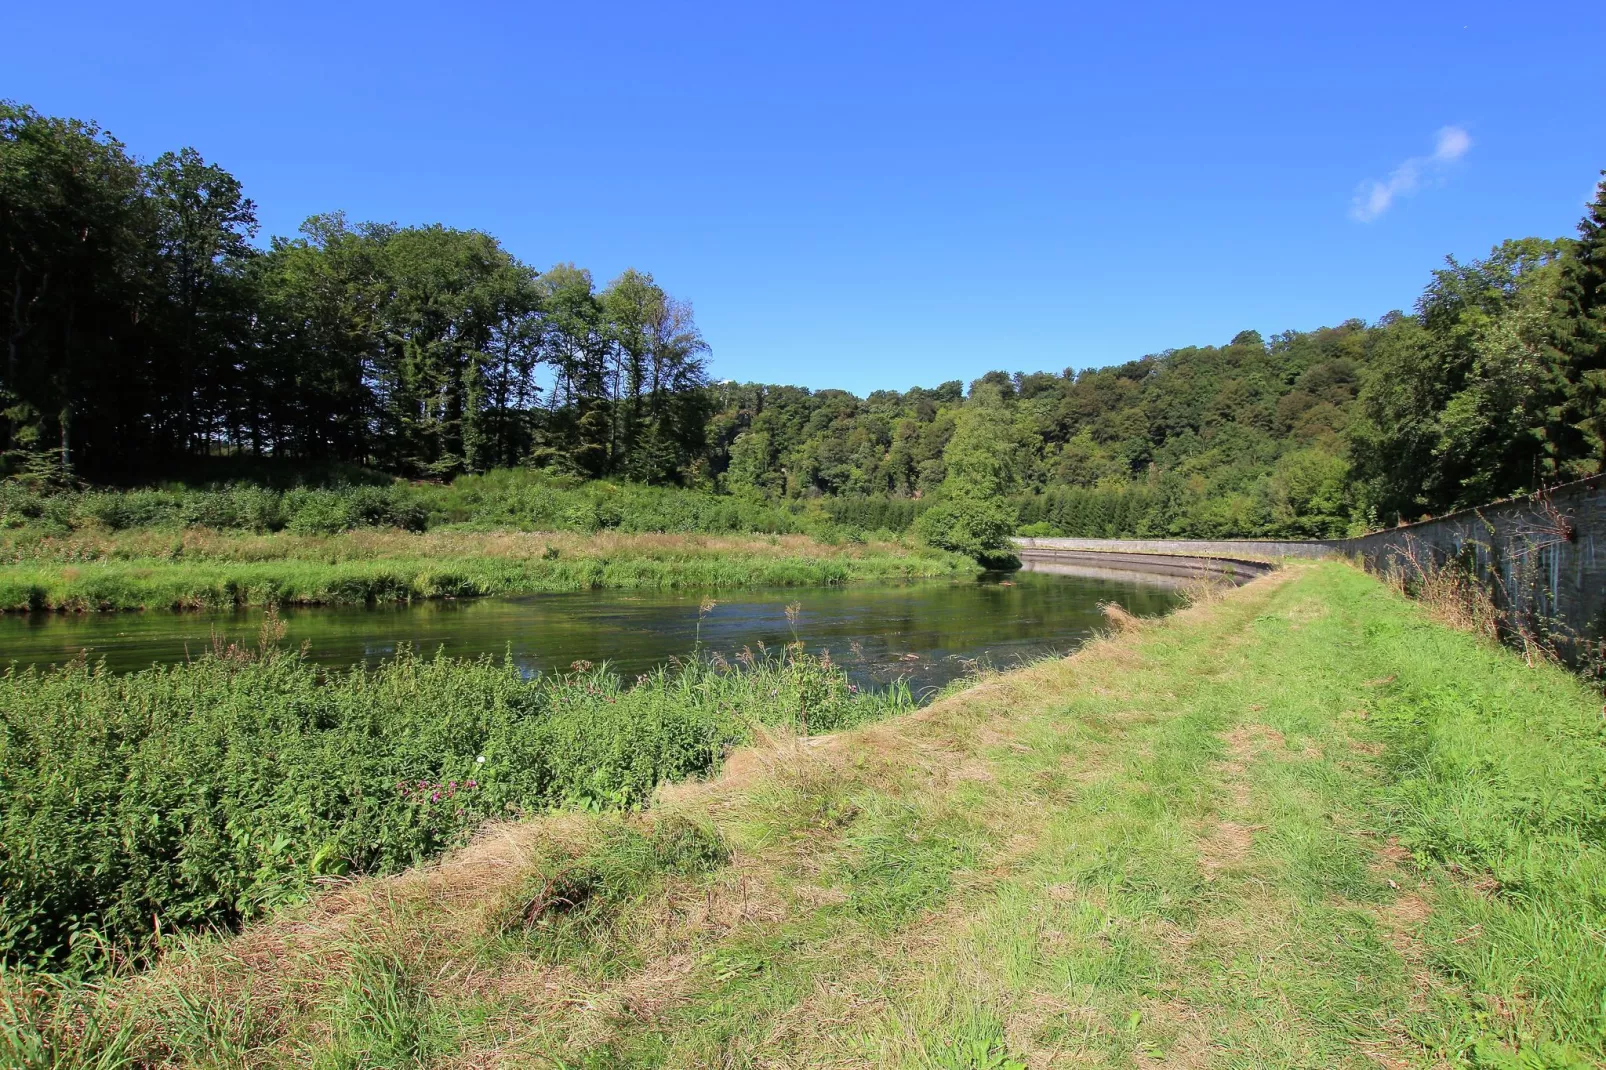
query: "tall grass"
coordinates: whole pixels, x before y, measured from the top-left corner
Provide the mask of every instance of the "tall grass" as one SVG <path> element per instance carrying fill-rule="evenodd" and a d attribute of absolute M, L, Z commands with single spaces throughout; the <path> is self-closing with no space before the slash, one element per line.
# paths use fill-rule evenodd
<path fill-rule="evenodd" d="M 830 547 L 798 536 L 776 541 L 667 536 L 595 536 L 591 545 L 576 539 L 461 534 L 413 536 L 362 532 L 331 536 L 224 536 L 193 533 L 158 540 L 144 534 L 72 538 L 11 546 L 12 564 L 0 564 L 0 611 L 220 608 L 286 604 L 358 604 L 532 592 L 617 588 L 648 589 L 834 585 L 861 580 L 947 576 L 974 571 L 974 563 L 951 554 L 891 544 Z"/>
<path fill-rule="evenodd" d="M 390 872 L 434 856 L 485 819 L 557 807 L 614 808 L 640 805 L 660 783 L 706 773 L 757 725 L 807 723 L 813 731 L 829 731 L 912 706 L 907 688 L 860 692 L 838 669 L 794 646 L 732 666 L 699 658 L 625 682 L 603 668 L 529 678 L 509 659 L 464 660 L 402 652 L 373 671 L 324 672 L 266 637 L 256 650 L 222 645 L 190 663 L 119 676 L 83 661 L 47 672 L 8 670 L 0 679 L 0 959 L 29 965 L 96 964 L 109 956 L 141 956 L 174 930 L 231 925 L 304 892 L 319 877 Z"/>

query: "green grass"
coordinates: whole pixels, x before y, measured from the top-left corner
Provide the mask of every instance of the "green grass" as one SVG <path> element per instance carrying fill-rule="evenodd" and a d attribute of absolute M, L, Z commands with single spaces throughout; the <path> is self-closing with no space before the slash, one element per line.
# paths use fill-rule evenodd
<path fill-rule="evenodd" d="M 1167 619 L 1092 644 L 1074 657 L 991 677 L 922 711 L 806 745 L 783 737 L 734 761 L 725 780 L 665 794 L 638 816 L 552 817 L 500 827 L 438 868 L 360 884 L 224 939 L 188 939 L 148 973 L 40 996 L 7 1027 L 88 1063 L 209 1066 L 217 1051 L 248 1051 L 236 1065 L 292 1067 L 337 1049 L 348 1066 L 447 1066 L 479 1061 L 550 1067 L 768 1065 L 1008 1068 L 1030 1065 L 1585 1068 L 1605 1060 L 1606 750 L 1598 697 L 1572 676 L 1433 623 L 1422 609 L 1357 571 L 1337 563 L 1293 569 Z M 678 821 L 692 822 L 695 865 L 674 867 L 651 845 Z M 579 909 L 554 909 L 541 894 L 558 877 L 590 888 Z M 351 1002 L 358 988 L 399 1011 Z M 359 1030 L 390 1022 L 379 1041 Z"/>
<path fill-rule="evenodd" d="M 950 576 L 974 572 L 974 563 L 958 556 L 898 543 L 822 543 L 804 536 L 600 535 L 444 532 L 423 534 L 372 530 L 328 535 L 246 535 L 204 531 L 84 533 L 58 538 L 0 538 L 0 611 L 92 611 L 397 602 L 419 599 L 610 588 L 639 589 L 820 586 L 881 579 Z"/>
<path fill-rule="evenodd" d="M 642 589 L 829 585 L 864 580 L 955 575 L 975 569 L 974 561 L 919 545 L 890 531 L 870 532 L 813 501 L 778 502 L 678 488 L 575 480 L 523 468 L 462 477 L 447 485 L 411 485 L 378 477 L 374 484 L 278 489 L 248 484 L 38 492 L 12 481 L 0 482 L 0 611 L 222 608 L 280 604 L 359 604 L 433 598 L 609 588 Z M 895 509 L 886 515 L 907 527 L 910 517 Z"/>

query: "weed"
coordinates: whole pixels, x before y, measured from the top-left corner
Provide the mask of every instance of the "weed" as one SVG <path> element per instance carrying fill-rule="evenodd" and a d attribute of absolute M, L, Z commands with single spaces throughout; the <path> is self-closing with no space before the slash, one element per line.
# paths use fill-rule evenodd
<path fill-rule="evenodd" d="M 301 896 L 321 877 L 391 872 L 437 856 L 486 819 L 559 807 L 600 810 L 640 807 L 660 783 L 706 774 L 758 725 L 793 725 L 804 702 L 825 727 L 849 725 L 913 707 L 907 688 L 861 691 L 823 660 L 791 646 L 734 670 L 700 659 L 645 675 L 632 687 L 601 669 L 530 679 L 513 660 L 424 658 L 405 650 L 373 671 L 323 672 L 299 655 L 274 648 L 271 621 L 257 649 L 223 643 L 190 663 L 119 675 L 81 660 L 51 671 L 7 669 L 0 681 L 0 959 L 59 965 L 92 934 L 105 934 L 119 954 L 149 952 L 165 931 L 232 925 Z M 715 834 L 689 820 L 668 818 L 653 843 L 670 865 L 690 871 L 716 864 L 725 850 Z"/>

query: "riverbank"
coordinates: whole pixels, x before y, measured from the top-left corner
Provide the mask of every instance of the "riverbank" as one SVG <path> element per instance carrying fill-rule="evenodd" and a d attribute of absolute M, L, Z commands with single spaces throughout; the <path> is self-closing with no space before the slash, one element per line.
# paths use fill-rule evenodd
<path fill-rule="evenodd" d="M 183 932 L 232 926 L 305 895 L 320 878 L 384 874 L 431 860 L 486 819 L 549 811 L 627 809 L 643 806 L 657 785 L 705 774 L 764 725 L 827 733 L 915 707 L 909 687 L 858 688 L 828 658 L 791 645 L 730 661 L 703 653 L 627 680 L 601 666 L 530 677 L 514 659 L 425 657 L 403 650 L 371 671 L 330 672 L 279 644 L 278 622 L 270 615 L 256 644 L 216 643 L 184 663 L 116 675 L 81 659 L 58 669 L 0 672 L 0 961 L 53 969 L 141 959 Z"/>
<path fill-rule="evenodd" d="M 412 533 L 394 529 L 361 529 L 326 535 L 260 534 L 184 529 L 173 531 L 74 532 L 63 536 L 9 535 L 0 538 L 0 611 L 93 611 L 401 602 L 415 599 L 598 589 L 721 588 L 831 585 L 861 581 L 966 575 L 977 569 L 969 559 L 899 541 L 828 542 L 801 535 L 709 535 L 436 531 Z"/>
<path fill-rule="evenodd" d="M 1073 656 L 991 678 L 915 714 L 803 744 L 788 735 L 734 758 L 719 781 L 660 790 L 655 807 L 634 817 L 574 815 L 486 827 L 477 843 L 427 870 L 344 886 L 229 939 L 171 940 L 157 970 L 53 1003 L 46 987 L 32 997 L 32 1027 L 81 1038 L 165 1065 L 879 1065 L 948 1067 L 1218 1065 L 1585 1067 L 1601 1061 L 1606 865 L 1598 786 L 1606 776 L 1598 698 L 1574 677 L 1434 623 L 1424 611 L 1348 565 L 1298 566 L 1152 624 L 1133 624 Z M 718 848 L 654 852 L 693 826 Z"/>

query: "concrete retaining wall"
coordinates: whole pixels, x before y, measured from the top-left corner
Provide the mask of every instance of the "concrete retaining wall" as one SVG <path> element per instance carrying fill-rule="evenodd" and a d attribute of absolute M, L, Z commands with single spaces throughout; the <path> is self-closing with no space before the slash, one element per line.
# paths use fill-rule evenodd
<path fill-rule="evenodd" d="M 1342 541 L 1217 540 L 1099 539 L 1023 537 L 1013 540 L 1022 551 L 1033 550 L 1114 552 L 1142 554 L 1173 554 L 1277 559 L 1284 557 L 1324 557 L 1339 551 Z"/>
<path fill-rule="evenodd" d="M 1554 636 L 1573 659 L 1585 656 L 1606 636 L 1606 475 L 1561 486 L 1545 494 L 1505 501 L 1343 541 L 1343 549 L 1376 572 L 1413 574 L 1429 564 L 1440 566 L 1452 561 L 1461 563 L 1488 586 L 1508 628 L 1529 634 Z"/>
<path fill-rule="evenodd" d="M 1240 584 L 1277 568 L 1274 560 L 1206 553 L 1134 552 L 1123 549 L 1090 549 L 1039 546 L 1019 549 L 1017 553 L 1025 566 L 1036 571 L 1056 571 L 1065 574 L 1088 575 L 1115 571 L 1165 577 L 1181 582 L 1199 579 L 1219 578 Z"/>
<path fill-rule="evenodd" d="M 1350 539 L 1323 541 L 1220 540 L 1125 540 L 1026 538 L 1014 540 L 1021 559 L 1097 561 L 1124 558 L 1123 567 L 1142 568 L 1142 557 L 1163 561 L 1174 556 L 1231 560 L 1352 556 L 1377 573 L 1415 575 L 1422 569 L 1457 561 L 1487 585 L 1508 629 L 1557 638 L 1564 653 L 1576 660 L 1600 652 L 1606 633 L 1606 475 L 1602 475 L 1564 485 L 1545 493 L 1501 502 Z"/>

